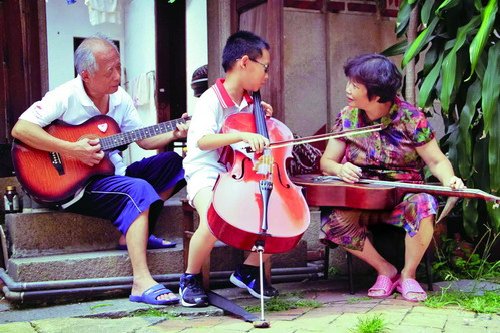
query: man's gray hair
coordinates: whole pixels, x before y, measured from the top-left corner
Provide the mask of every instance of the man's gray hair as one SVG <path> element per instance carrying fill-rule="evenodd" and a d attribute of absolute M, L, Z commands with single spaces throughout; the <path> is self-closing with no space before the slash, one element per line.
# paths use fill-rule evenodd
<path fill-rule="evenodd" d="M 74 55 L 74 61 L 76 70 L 79 75 L 85 70 L 92 74 L 97 70 L 97 65 L 94 53 L 98 46 L 102 45 L 103 43 L 108 45 L 115 49 L 117 53 L 119 53 L 118 49 L 112 40 L 108 37 L 99 33 L 94 35 L 83 40 L 83 41 L 78 47 Z"/>

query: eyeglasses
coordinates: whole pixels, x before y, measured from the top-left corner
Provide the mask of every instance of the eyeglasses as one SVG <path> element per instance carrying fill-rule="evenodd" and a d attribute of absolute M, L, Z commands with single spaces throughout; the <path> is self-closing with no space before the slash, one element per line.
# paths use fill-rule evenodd
<path fill-rule="evenodd" d="M 249 58 L 250 61 L 260 64 L 263 68 L 265 73 L 268 73 L 269 68 L 269 64 L 265 64 L 258 61 L 254 59 Z"/>

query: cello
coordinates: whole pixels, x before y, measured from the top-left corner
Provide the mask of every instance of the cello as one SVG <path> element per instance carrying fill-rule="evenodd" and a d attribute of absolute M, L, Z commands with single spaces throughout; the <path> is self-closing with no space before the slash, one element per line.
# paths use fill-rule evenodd
<path fill-rule="evenodd" d="M 253 250 L 257 244 L 264 246 L 266 253 L 281 253 L 294 248 L 310 224 L 309 209 L 300 188 L 289 179 L 285 168 L 286 160 L 291 157 L 291 146 L 272 149 L 267 148 L 260 154 L 249 152 L 243 147 L 244 143 L 231 144 L 231 151 L 232 160 L 227 172 L 220 175 L 213 189 L 213 200 L 207 215 L 209 227 L 215 237 L 227 244 L 242 250 Z M 251 132 L 258 133 L 267 138 L 272 142 L 291 140 L 293 135 L 286 125 L 274 118 L 266 118 L 261 105 L 260 92 L 253 92 L 254 106 L 253 113 L 240 113 L 231 115 L 227 117 L 221 130 L 222 133 L 242 132 Z"/>

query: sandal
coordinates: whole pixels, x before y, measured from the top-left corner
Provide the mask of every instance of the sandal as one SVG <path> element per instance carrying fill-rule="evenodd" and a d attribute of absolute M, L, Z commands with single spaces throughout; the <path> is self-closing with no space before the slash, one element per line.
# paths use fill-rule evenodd
<path fill-rule="evenodd" d="M 144 291 L 141 296 L 131 295 L 129 297 L 130 302 L 139 302 L 148 304 L 153 305 L 167 305 L 176 304 L 180 301 L 177 297 L 172 299 L 157 299 L 159 296 L 172 293 L 172 291 L 166 288 L 161 284 L 157 284 Z"/>
<path fill-rule="evenodd" d="M 399 293 L 400 293 L 404 299 L 408 301 L 415 302 L 424 301 L 427 297 L 426 293 L 415 279 L 409 278 L 399 283 L 396 288 Z M 412 297 L 409 296 L 409 294 L 417 294 Z"/>
<path fill-rule="evenodd" d="M 150 235 L 147 242 L 147 249 L 157 249 L 172 248 L 176 246 L 176 242 L 168 241 L 153 235 Z M 127 250 L 127 246 L 125 243 L 124 245 L 120 244 L 117 247 L 118 250 Z"/>
<path fill-rule="evenodd" d="M 378 275 L 375 283 L 368 291 L 368 297 L 375 298 L 385 298 L 393 294 L 394 291 L 399 282 L 399 274 L 396 274 L 392 279 L 385 275 Z M 384 293 L 376 293 L 381 291 Z"/>

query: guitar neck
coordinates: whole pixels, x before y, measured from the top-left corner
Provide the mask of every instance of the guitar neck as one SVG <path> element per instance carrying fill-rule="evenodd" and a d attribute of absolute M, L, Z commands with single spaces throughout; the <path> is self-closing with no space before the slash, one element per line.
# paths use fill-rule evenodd
<path fill-rule="evenodd" d="M 133 142 L 151 137 L 170 132 L 176 129 L 176 125 L 179 124 L 184 123 L 190 119 L 189 117 L 185 118 L 181 118 L 160 123 L 146 127 L 134 130 L 127 132 L 115 134 L 110 136 L 106 137 L 100 139 L 100 143 L 103 150 L 109 150 L 125 145 L 127 145 Z"/>
<path fill-rule="evenodd" d="M 468 189 L 466 188 L 458 190 L 454 190 L 448 187 L 436 185 L 418 184 L 374 180 L 362 179 L 359 183 L 364 183 L 377 185 L 392 186 L 396 187 L 407 193 L 414 191 L 418 191 L 437 195 L 457 197 L 466 198 L 477 198 L 482 199 L 488 201 L 496 201 L 500 200 L 500 198 L 494 196 L 481 190 L 475 189 Z"/>

